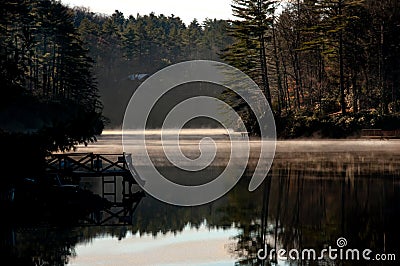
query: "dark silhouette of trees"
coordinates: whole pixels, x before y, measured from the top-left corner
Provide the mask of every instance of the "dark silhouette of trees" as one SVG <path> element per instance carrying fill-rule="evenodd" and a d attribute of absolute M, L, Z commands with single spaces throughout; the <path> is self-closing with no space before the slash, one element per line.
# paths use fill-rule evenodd
<path fill-rule="evenodd" d="M 23 151 L 27 157 L 36 159 L 26 162 L 34 169 L 39 158 L 44 158 L 46 152 L 69 149 L 80 143 L 87 143 L 95 140 L 95 134 L 100 134 L 103 127 L 103 120 L 101 114 L 102 105 L 99 100 L 96 82 L 92 70 L 93 60 L 89 57 L 77 30 L 74 26 L 71 10 L 64 6 L 60 2 L 47 0 L 41 1 L 29 1 L 11 0 L 1 2 L 0 35 L 0 78 L 2 94 L 0 112 L 0 133 L 2 145 L 11 157 L 17 156 Z M 34 171 L 27 166 L 26 171 Z M 28 151 L 25 147 L 32 147 Z"/>

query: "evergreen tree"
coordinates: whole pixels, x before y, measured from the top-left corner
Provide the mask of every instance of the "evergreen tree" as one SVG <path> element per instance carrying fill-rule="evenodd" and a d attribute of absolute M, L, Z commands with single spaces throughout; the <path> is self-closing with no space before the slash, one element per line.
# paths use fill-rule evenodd
<path fill-rule="evenodd" d="M 2 89 L 5 93 L 2 101 L 0 133 L 9 134 L 27 134 L 26 141 L 31 140 L 41 147 L 33 150 L 51 151 L 61 149 L 68 149 L 79 143 L 86 143 L 94 140 L 94 135 L 100 133 L 102 128 L 101 108 L 96 85 L 92 71 L 92 61 L 79 37 L 77 30 L 74 26 L 71 10 L 56 1 L 43 0 L 45 1 L 6 1 L 2 3 L 3 7 L 2 11 L 4 16 L 0 20 L 1 37 L 0 52 L 0 79 L 3 83 Z M 7 120 L 3 118 L 13 111 L 14 120 Z M 33 134 L 31 139 L 29 134 Z M 36 137 L 41 139 L 39 142 Z"/>
<path fill-rule="evenodd" d="M 262 88 L 269 103 L 272 107 L 271 95 L 266 52 L 266 32 L 271 26 L 274 9 L 273 5 L 276 1 L 264 0 L 253 0 L 249 1 L 241 0 L 233 0 L 232 8 L 233 10 L 233 15 L 239 19 L 232 22 L 231 33 L 235 40 L 235 42 L 231 47 L 227 49 L 224 59 L 245 71 L 258 81 Z M 242 60 L 245 62 L 237 62 Z"/>
<path fill-rule="evenodd" d="M 194 19 L 189 25 L 185 31 L 184 34 L 183 40 L 186 47 L 186 53 L 189 59 L 199 59 L 201 47 L 201 41 L 203 33 L 202 29 L 200 25 L 196 19 Z"/>

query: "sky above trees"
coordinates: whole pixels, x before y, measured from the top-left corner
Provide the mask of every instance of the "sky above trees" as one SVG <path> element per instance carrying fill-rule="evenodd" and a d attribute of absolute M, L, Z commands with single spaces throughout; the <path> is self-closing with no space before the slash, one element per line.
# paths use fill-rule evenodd
<path fill-rule="evenodd" d="M 231 5 L 231 0 L 213 0 L 191 1 L 171 0 L 167 1 L 163 0 L 148 0 L 144 1 L 140 0 L 115 0 L 117 1 L 101 0 L 96 1 L 88 0 L 62 0 L 61 2 L 70 6 L 70 7 L 77 6 L 89 7 L 91 11 L 111 15 L 116 10 L 122 11 L 126 15 L 135 15 L 138 13 L 142 15 L 153 12 L 157 15 L 162 14 L 168 16 L 172 14 L 181 18 L 187 26 L 195 18 L 201 22 L 207 18 L 228 19 L 233 19 L 230 3 Z"/>

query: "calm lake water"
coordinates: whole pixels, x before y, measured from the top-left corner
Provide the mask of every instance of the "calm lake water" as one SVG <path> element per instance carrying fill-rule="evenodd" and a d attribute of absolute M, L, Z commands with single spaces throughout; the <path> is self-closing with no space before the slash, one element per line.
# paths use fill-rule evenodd
<path fill-rule="evenodd" d="M 118 226 L 67 227 L 51 226 L 18 226 L 4 233 L 3 244 L 15 254 L 29 262 L 34 262 L 40 265 L 239 265 L 319 265 L 399 265 L 394 262 L 359 261 L 333 261 L 326 257 L 318 261 L 305 261 L 299 260 L 287 261 L 279 260 L 265 261 L 257 259 L 257 251 L 266 245 L 270 248 L 290 250 L 315 249 L 319 251 L 330 246 L 337 248 L 337 240 L 344 237 L 347 241 L 347 248 L 370 249 L 376 254 L 395 254 L 400 261 L 400 140 L 342 140 L 338 141 L 283 141 L 277 143 L 277 153 L 268 179 L 254 193 L 247 190 L 252 170 L 251 163 L 240 182 L 225 196 L 209 204 L 196 207 L 176 207 L 161 202 L 149 196 L 144 197 L 139 203 L 130 225 Z M 98 142 L 87 147 L 80 147 L 76 152 L 118 153 L 122 151 L 121 136 L 109 132 L 99 138 Z M 99 194 L 100 186 L 97 180 L 84 179 L 81 184 Z M 198 152 L 198 147 L 194 139 L 187 139 L 186 149 Z M 160 170 L 171 173 L 175 170 L 159 158 Z M 218 163 L 206 171 L 211 174 L 221 172 L 222 164 Z M 154 139 L 154 156 L 157 156 L 158 142 Z M 252 141 L 252 150 L 257 151 L 257 141 Z"/>

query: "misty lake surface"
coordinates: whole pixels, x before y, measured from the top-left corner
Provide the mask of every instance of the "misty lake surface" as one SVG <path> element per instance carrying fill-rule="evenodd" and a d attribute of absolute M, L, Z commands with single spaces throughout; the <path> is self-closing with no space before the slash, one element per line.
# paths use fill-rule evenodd
<path fill-rule="evenodd" d="M 140 202 L 134 213 L 131 225 L 63 228 L 15 228 L 13 239 L 17 252 L 47 262 L 51 261 L 49 265 L 165 265 L 266 265 L 270 262 L 257 260 L 257 252 L 260 247 L 266 245 L 271 248 L 290 250 L 312 248 L 320 250 L 329 246 L 335 247 L 339 238 L 346 238 L 348 248 L 370 249 L 375 253 L 397 254 L 400 260 L 400 140 L 299 140 L 295 141 L 278 141 L 275 159 L 267 180 L 253 193 L 247 190 L 253 167 L 251 163 L 238 184 L 226 195 L 214 202 L 196 207 L 178 207 L 163 203 L 147 195 Z M 122 153 L 121 135 L 116 132 L 105 132 L 97 142 L 86 147 L 79 147 L 76 152 L 111 153 Z M 280 265 L 355 265 L 354 261 L 333 261 L 326 258 L 319 261 L 304 262 L 300 260 L 288 261 L 271 261 Z M 150 148 L 159 163 L 161 171 L 174 174 L 174 169 L 163 161 L 157 136 Z M 196 137 L 187 137 L 184 143 L 189 155 L 198 153 L 198 143 Z M 99 194 L 101 184 L 96 180 L 82 179 L 82 185 Z M 219 173 L 224 164 L 216 162 L 204 175 Z M 251 143 L 253 152 L 257 150 L 257 140 Z M 358 265 L 382 265 L 360 261 Z M 389 261 L 383 265 L 392 265 Z"/>

